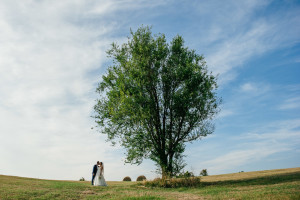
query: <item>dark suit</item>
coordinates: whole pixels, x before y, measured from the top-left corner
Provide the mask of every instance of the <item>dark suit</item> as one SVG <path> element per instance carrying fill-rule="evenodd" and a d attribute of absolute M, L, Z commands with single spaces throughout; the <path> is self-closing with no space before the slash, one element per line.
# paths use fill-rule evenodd
<path fill-rule="evenodd" d="M 95 176 L 97 172 L 97 165 L 94 165 L 92 175 L 92 179 L 91 183 L 93 186 L 93 183 Z"/>

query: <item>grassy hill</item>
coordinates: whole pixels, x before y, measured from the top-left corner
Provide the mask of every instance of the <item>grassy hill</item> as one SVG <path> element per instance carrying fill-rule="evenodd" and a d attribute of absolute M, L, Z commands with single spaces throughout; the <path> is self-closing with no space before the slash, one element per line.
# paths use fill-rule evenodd
<path fill-rule="evenodd" d="M 300 168 L 292 168 L 288 169 L 271 170 L 252 172 L 244 172 L 231 174 L 217 175 L 202 177 L 201 186 L 196 188 L 149 188 L 143 187 L 133 182 L 118 182 L 116 181 L 108 182 L 109 187 L 92 187 L 88 181 L 83 182 L 77 181 L 62 181 L 46 180 L 0 175 L 0 200 L 13 199 L 73 199 L 113 199 L 136 200 L 143 199 L 147 200 L 160 199 L 250 199 L 276 199 L 280 200 L 289 199 L 300 199 Z"/>

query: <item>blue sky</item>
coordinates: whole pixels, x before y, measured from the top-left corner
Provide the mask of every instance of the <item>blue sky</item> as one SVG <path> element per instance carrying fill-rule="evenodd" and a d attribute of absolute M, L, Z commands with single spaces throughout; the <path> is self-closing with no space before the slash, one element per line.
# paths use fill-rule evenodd
<path fill-rule="evenodd" d="M 105 175 L 107 180 L 119 180 L 128 175 L 134 179 L 142 174 L 149 178 L 156 178 L 154 162 L 147 160 L 139 166 L 124 164 L 124 150 L 105 142 L 106 137 L 90 127 L 96 126 L 91 116 L 96 97 L 95 89 L 110 62 L 105 52 L 113 41 L 121 44 L 126 41 L 131 27 L 135 31 L 141 24 L 152 26 L 153 33 L 164 33 L 169 41 L 178 34 L 184 37 L 186 46 L 204 55 L 210 70 L 215 74 L 219 74 L 219 86 L 218 93 L 223 99 L 222 110 L 215 120 L 216 129 L 214 134 L 188 145 L 185 153 L 187 164 L 186 170 L 192 171 L 196 174 L 206 168 L 209 174 L 216 174 L 296 167 L 300 167 L 300 9 L 300 2 L 295 0 L 272 1 L 250 0 L 239 1 L 233 0 L 219 1 L 215 0 L 159 1 L 136 1 L 130 0 L 94 1 L 90 0 L 38 1 L 33 0 L 15 1 L 4 0 L 0 2 L 0 155 L 1 164 L 0 174 L 51 179 L 66 179 L 77 180 L 82 177 L 89 179 L 93 164 L 98 160 L 105 162 Z"/>

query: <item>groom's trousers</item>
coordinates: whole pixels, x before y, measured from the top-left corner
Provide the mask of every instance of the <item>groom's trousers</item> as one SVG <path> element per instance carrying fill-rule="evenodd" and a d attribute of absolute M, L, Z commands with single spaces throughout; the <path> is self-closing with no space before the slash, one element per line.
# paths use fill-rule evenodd
<path fill-rule="evenodd" d="M 93 185 L 93 180 L 94 182 L 95 175 L 92 175 L 91 185 Z"/>

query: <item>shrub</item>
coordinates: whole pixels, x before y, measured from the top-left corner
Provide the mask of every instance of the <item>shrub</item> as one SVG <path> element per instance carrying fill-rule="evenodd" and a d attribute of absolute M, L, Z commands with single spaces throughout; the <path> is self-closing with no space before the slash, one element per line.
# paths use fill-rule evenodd
<path fill-rule="evenodd" d="M 78 180 L 80 181 L 85 181 L 85 178 L 83 177 Z"/>
<path fill-rule="evenodd" d="M 208 174 L 207 169 L 203 169 L 200 173 L 200 176 L 208 176 Z"/>
<path fill-rule="evenodd" d="M 123 178 L 123 181 L 131 181 L 131 178 L 128 176 L 127 176 Z"/>
<path fill-rule="evenodd" d="M 183 172 L 177 175 L 176 178 L 185 178 L 194 177 L 194 176 L 193 172 L 185 171 L 187 172 Z"/>
<path fill-rule="evenodd" d="M 146 180 L 146 177 L 143 175 L 139 175 L 141 176 L 137 177 L 136 181 L 141 181 Z"/>
<path fill-rule="evenodd" d="M 200 186 L 200 177 L 192 177 L 188 178 L 180 178 L 162 179 L 158 179 L 158 178 L 151 181 L 146 181 L 141 184 L 145 185 L 147 187 L 159 187 L 170 188 L 187 187 L 196 187 Z"/>

